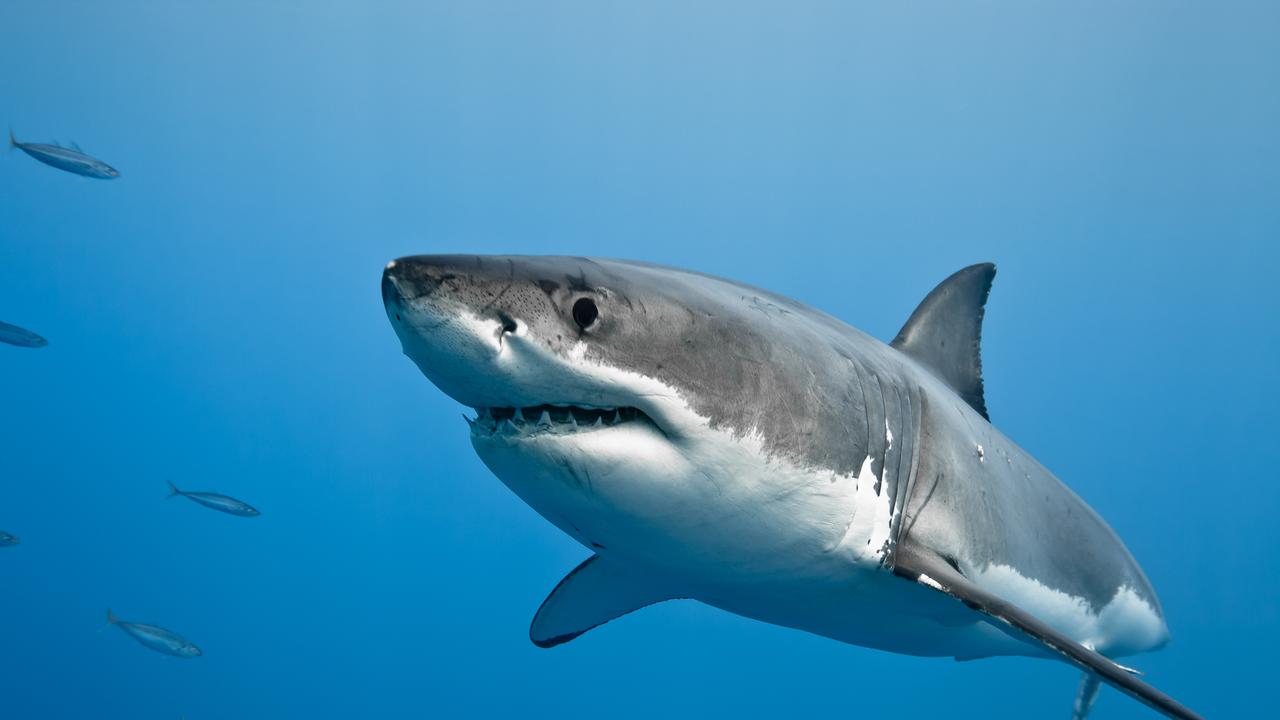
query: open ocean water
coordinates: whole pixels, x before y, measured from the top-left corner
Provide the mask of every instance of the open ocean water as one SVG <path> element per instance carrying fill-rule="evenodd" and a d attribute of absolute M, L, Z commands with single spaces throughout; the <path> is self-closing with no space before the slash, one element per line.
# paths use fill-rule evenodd
<path fill-rule="evenodd" d="M 44 335 L 48 348 L 0 347 L 0 528 L 22 541 L 0 549 L 0 719 L 119 719 L 542 717 L 1067 717 L 1079 672 L 1061 663 L 1015 658 L 962 663 L 890 655 L 747 620 L 687 600 L 650 607 L 552 651 L 532 646 L 526 628 L 544 595 L 588 553 L 517 499 L 475 458 L 459 408 L 403 357 L 378 295 L 381 269 L 394 256 L 432 252 L 576 254 L 649 260 L 730 277 L 795 297 L 887 341 L 935 283 L 973 261 L 999 264 L 983 331 L 986 394 L 993 421 L 1091 504 L 1121 535 L 1160 595 L 1174 639 L 1162 652 L 1129 658 L 1153 684 L 1211 718 L 1268 716 L 1280 633 L 1280 442 L 1276 442 L 1280 349 L 1280 4 L 1273 2 L 680 3 L 550 2 L 9 2 L 0 13 L 0 118 L 22 142 L 74 142 L 121 172 L 115 180 L 86 179 L 41 164 L 16 149 L 0 159 L 0 319 Z M 201 648 L 201 657 L 181 659 L 150 651 L 104 623 L 108 606 L 122 619 L 168 627 Z M 167 483 L 241 498 L 262 515 L 240 518 L 168 496 Z M 1144 707 L 1105 687 L 1094 718 L 1156 717 Z"/>

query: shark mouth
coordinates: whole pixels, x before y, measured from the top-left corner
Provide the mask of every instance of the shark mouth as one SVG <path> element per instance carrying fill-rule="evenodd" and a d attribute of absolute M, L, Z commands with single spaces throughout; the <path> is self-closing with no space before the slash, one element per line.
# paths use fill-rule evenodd
<path fill-rule="evenodd" d="M 525 436 L 551 434 L 562 435 L 583 432 L 596 431 L 629 423 L 646 422 L 656 427 L 651 418 L 636 407 L 592 407 L 543 404 L 526 407 L 481 408 L 477 410 L 478 416 L 474 419 L 464 417 L 470 426 L 472 434 L 483 437 L 500 436 Z"/>

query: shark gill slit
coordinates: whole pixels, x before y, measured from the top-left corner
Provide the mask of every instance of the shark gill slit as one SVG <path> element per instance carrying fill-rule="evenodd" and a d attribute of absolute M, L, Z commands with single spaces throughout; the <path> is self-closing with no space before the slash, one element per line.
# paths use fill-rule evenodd
<path fill-rule="evenodd" d="M 851 358 L 850 366 L 854 375 L 864 413 L 864 421 L 863 432 L 853 437 L 863 437 L 865 443 L 858 448 L 854 456 L 856 458 L 870 455 L 871 449 L 869 434 L 871 422 L 870 413 L 870 402 L 862 378 L 860 363 Z M 861 478 L 857 481 L 860 485 Z"/>
<path fill-rule="evenodd" d="M 908 510 L 907 504 L 915 485 L 918 471 L 920 454 L 923 402 L 920 388 L 914 384 L 908 386 L 906 393 L 907 408 L 902 417 L 904 422 L 903 443 L 909 443 L 911 452 L 905 478 L 900 475 L 893 499 L 890 532 L 892 542 L 889 554 L 886 559 L 886 565 L 892 568 L 894 559 L 893 555 L 900 540 L 910 529 L 909 524 L 904 531 L 903 526 Z M 924 502 L 927 503 L 937 485 L 935 477 L 935 482 Z M 902 455 L 906 455 L 907 445 L 903 444 Z"/>

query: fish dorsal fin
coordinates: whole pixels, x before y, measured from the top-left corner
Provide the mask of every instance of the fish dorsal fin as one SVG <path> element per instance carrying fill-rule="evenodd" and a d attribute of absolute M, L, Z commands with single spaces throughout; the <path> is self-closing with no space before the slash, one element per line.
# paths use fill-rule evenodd
<path fill-rule="evenodd" d="M 980 341 L 984 308 L 996 270 L 993 263 L 971 265 L 955 273 L 938 285 L 918 306 L 890 345 L 924 365 L 946 382 L 970 405 L 984 417 L 989 419 L 985 404 L 981 372 Z"/>
<path fill-rule="evenodd" d="M 594 555 L 571 572 L 555 587 L 536 613 L 530 628 L 530 639 L 539 647 L 548 648 L 567 642 L 591 629 L 623 615 L 655 603 L 675 598 L 661 583 L 643 573 L 634 571 L 613 561 Z"/>
<path fill-rule="evenodd" d="M 78 152 L 84 153 L 83 152 L 77 142 L 72 141 L 70 144 L 72 148 Z"/>

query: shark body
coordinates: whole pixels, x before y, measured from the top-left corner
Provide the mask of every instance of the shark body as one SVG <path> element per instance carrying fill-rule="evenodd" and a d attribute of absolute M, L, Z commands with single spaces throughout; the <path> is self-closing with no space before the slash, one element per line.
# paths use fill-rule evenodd
<path fill-rule="evenodd" d="M 1169 636 L 1155 591 L 1115 533 L 1082 500 L 987 420 L 978 353 L 981 321 L 995 266 L 976 265 L 958 272 L 931 292 L 891 344 L 885 344 L 830 316 L 762 289 L 689 271 L 636 262 L 566 257 L 420 256 L 392 261 L 383 273 L 383 304 L 407 354 L 437 387 L 477 412 L 470 438 L 482 461 L 532 508 L 595 553 L 557 585 L 533 619 L 530 638 L 540 646 L 556 646 L 627 612 L 672 598 L 692 598 L 736 614 L 890 652 L 971 659 L 1002 655 L 1056 657 L 1085 670 L 1075 716 L 1084 718 L 1102 680 L 1173 717 L 1198 717 L 1109 659 L 1159 649 Z"/>

